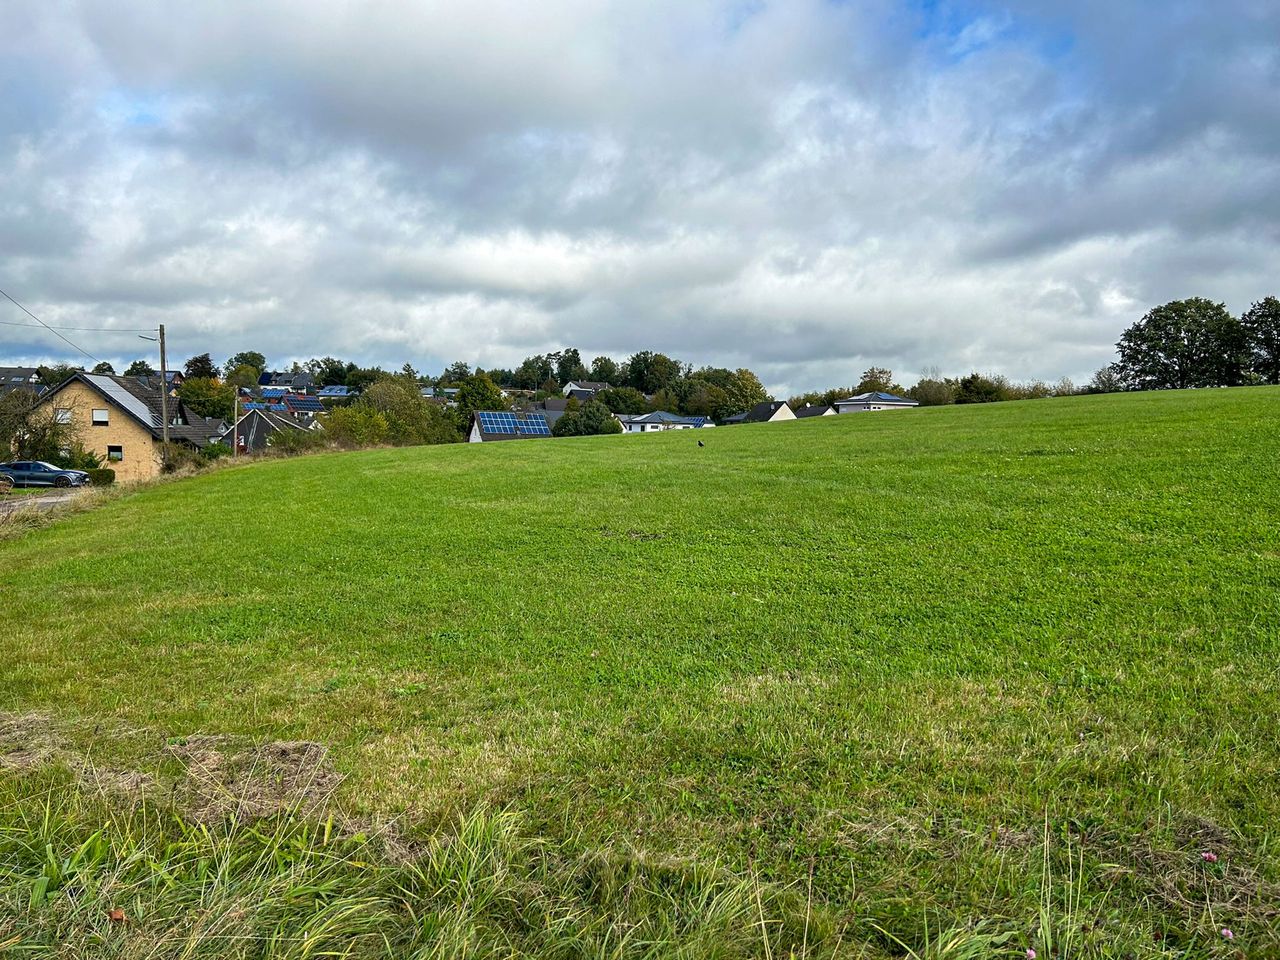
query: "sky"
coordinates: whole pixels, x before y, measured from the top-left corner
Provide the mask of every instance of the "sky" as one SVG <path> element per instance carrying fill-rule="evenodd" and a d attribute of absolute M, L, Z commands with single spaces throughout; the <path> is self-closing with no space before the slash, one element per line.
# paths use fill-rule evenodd
<path fill-rule="evenodd" d="M 573 345 L 587 358 L 654 349 L 693 364 L 753 368 L 777 395 L 854 383 L 869 365 L 890 367 L 906 385 L 925 370 L 1082 381 L 1112 358 L 1118 334 L 1154 304 L 1192 295 L 1223 301 L 1236 314 L 1280 287 L 1280 4 L 1271 0 L 1024 0 L 1005 3 L 910 0 L 230 0 L 196 5 L 136 0 L 6 0 L 0 15 L 0 287 L 55 327 L 94 357 L 121 364 L 155 349 L 133 331 L 166 324 L 171 360 L 257 349 L 276 367 L 320 355 L 435 373 L 454 360 L 511 368 L 527 355 Z M 0 364 L 85 358 L 0 300 Z"/>

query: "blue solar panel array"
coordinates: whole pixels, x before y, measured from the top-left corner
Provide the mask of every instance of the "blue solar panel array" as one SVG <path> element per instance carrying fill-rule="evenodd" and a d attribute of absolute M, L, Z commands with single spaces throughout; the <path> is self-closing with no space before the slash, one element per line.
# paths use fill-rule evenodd
<path fill-rule="evenodd" d="M 323 412 L 325 408 L 318 398 L 310 396 L 290 396 L 286 398 L 286 402 L 289 408 L 295 411 L 300 411 Z"/>
<path fill-rule="evenodd" d="M 273 403 L 267 405 L 269 410 L 276 412 L 288 412 L 288 407 L 282 403 Z"/>
<path fill-rule="evenodd" d="M 256 410 L 266 410 L 267 404 L 259 402 L 246 402 L 241 405 L 242 409 L 247 411 Z"/>
<path fill-rule="evenodd" d="M 265 388 L 261 391 L 263 397 L 266 399 L 276 399 L 284 396 L 287 391 L 282 388 Z"/>
<path fill-rule="evenodd" d="M 700 428 L 704 426 L 707 418 L 699 416 L 690 418 L 693 428 Z"/>
<path fill-rule="evenodd" d="M 476 415 L 480 418 L 481 429 L 486 433 L 497 433 L 533 436 L 551 436 L 551 430 L 545 417 L 537 414 L 518 415 L 504 412 L 480 412 Z"/>

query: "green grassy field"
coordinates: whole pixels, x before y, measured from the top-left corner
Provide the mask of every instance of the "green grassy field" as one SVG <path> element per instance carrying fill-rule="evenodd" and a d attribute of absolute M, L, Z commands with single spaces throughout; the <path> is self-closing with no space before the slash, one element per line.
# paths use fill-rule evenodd
<path fill-rule="evenodd" d="M 1280 956 L 1280 390 L 1264 388 L 1057 399 L 646 436 L 386 450 L 259 463 L 154 487 L 0 544 L 0 711 L 39 718 L 69 750 L 107 768 L 161 775 L 175 762 L 165 743 L 199 734 L 258 741 L 318 741 L 344 779 L 336 800 L 352 818 L 398 817 L 407 837 L 428 838 L 470 811 L 507 810 L 531 839 L 580 854 L 718 870 L 779 894 L 780 932 L 809 926 L 802 944 L 756 941 L 759 955 L 944 955 L 925 931 L 965 924 L 1009 935 L 1003 949 L 1069 956 Z M 14 788 L 14 809 L 39 793 Z"/>

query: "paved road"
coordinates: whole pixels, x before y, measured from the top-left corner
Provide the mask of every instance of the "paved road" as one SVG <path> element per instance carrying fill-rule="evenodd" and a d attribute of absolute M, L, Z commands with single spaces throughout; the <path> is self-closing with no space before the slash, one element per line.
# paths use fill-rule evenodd
<path fill-rule="evenodd" d="M 0 499 L 0 516 L 4 516 L 19 510 L 48 511 L 71 501 L 78 495 L 78 491 L 61 491 L 54 493 L 17 496 Z"/>

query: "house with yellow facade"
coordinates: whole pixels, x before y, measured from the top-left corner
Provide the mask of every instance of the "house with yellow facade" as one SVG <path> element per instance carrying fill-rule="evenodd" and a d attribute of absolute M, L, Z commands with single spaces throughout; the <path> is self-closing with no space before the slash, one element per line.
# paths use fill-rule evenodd
<path fill-rule="evenodd" d="M 103 459 L 104 466 L 115 471 L 117 481 L 124 483 L 143 481 L 158 476 L 162 468 L 163 432 L 162 405 L 158 382 L 153 386 L 133 377 L 77 373 L 41 397 L 38 406 L 51 414 L 58 423 L 69 425 L 82 445 Z M 169 443 L 199 449 L 214 441 L 225 426 L 221 421 L 195 415 L 177 397 L 167 397 Z"/>

